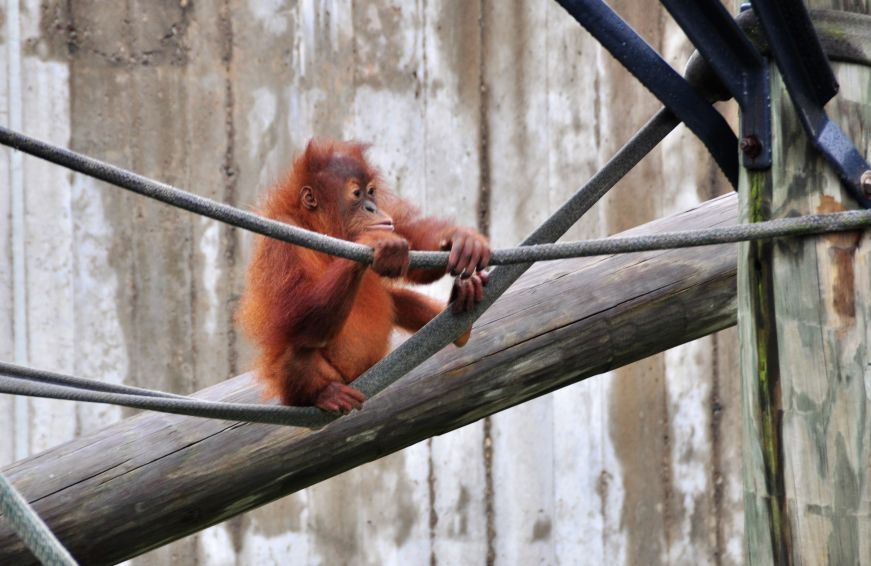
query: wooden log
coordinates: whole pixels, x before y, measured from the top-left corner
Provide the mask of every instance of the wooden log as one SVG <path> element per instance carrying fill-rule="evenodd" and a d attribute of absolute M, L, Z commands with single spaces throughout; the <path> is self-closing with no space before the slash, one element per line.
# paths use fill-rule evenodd
<path fill-rule="evenodd" d="M 871 499 L 868 488 L 871 429 L 868 334 L 871 311 L 868 233 L 854 232 L 803 239 L 742 245 L 739 255 L 739 324 L 743 389 L 745 525 L 747 557 L 750 564 L 871 564 Z M 741 219 L 752 221 L 855 208 L 855 202 L 846 194 L 832 169 L 808 141 L 776 69 L 772 71 L 773 168 L 766 172 L 741 172 Z M 841 63 L 834 66 L 842 91 L 827 107 L 830 116 L 869 158 L 871 111 L 871 67 Z"/>
<path fill-rule="evenodd" d="M 476 323 L 472 341 L 462 350 L 450 346 L 354 413 L 318 431 L 145 413 L 17 463 L 3 470 L 77 559 L 86 564 L 119 562 L 437 434 L 441 434 L 545 393 L 735 324 L 736 246 L 721 246 L 543 263 L 535 266 Z M 734 224 L 737 207 L 736 196 L 728 195 L 626 233 L 648 233 Z M 202 391 L 201 397 L 252 402 L 259 396 L 249 373 Z M 30 564 L 34 560 L 4 523 L 0 522 L 0 564 Z"/>

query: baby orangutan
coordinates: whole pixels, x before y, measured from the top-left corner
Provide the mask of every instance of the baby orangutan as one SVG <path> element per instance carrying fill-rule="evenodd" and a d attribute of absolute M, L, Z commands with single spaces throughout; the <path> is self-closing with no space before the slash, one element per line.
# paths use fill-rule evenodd
<path fill-rule="evenodd" d="M 414 332 L 426 324 L 443 309 L 430 298 L 394 283 L 401 279 L 415 283 L 430 283 L 446 273 L 437 269 L 408 270 L 410 250 L 450 250 L 447 272 L 457 277 L 450 297 L 455 313 L 469 310 L 482 300 L 490 251 L 487 239 L 474 230 L 456 226 L 445 220 L 421 216 L 414 207 L 382 187 L 378 172 L 364 159 L 364 144 L 313 140 L 294 164 L 290 175 L 270 191 L 261 213 L 269 218 L 374 248 L 374 259 L 370 267 L 266 237 L 260 237 L 248 272 L 247 285 L 238 315 L 238 322 L 260 349 L 255 371 L 271 396 L 277 396 L 286 405 L 313 405 L 330 412 L 346 412 L 360 407 L 366 396 L 348 384 L 387 354 L 391 330 L 396 326 Z M 463 346 L 469 338 L 469 330 L 454 343 Z"/>

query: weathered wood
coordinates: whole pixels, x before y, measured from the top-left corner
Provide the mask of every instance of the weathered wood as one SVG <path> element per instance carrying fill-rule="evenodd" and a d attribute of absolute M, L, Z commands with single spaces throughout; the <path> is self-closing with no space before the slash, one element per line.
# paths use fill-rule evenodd
<path fill-rule="evenodd" d="M 146 413 L 8 467 L 5 472 L 78 559 L 89 564 L 113 562 L 133 556 L 434 435 L 441 434 L 518 403 L 734 324 L 735 318 L 735 246 L 712 247 L 538 264 L 477 323 L 472 341 L 462 350 L 448 348 L 366 405 L 365 409 L 318 431 L 236 423 Z M 732 224 L 736 214 L 736 198 L 730 194 L 694 209 L 630 231 L 637 233 Z M 248 374 L 204 390 L 203 397 L 252 401 L 259 395 Z M 0 525 L 0 563 L 27 564 L 32 558 L 5 525 Z"/>
<path fill-rule="evenodd" d="M 857 232 L 771 243 L 758 243 L 741 246 L 739 276 L 739 328 L 741 340 L 744 428 L 746 547 L 750 564 L 855 564 L 871 562 L 871 498 L 868 491 L 868 467 L 871 431 L 868 333 L 871 314 L 868 234 Z M 808 141 L 776 70 L 772 72 L 773 166 L 769 172 L 741 172 L 741 217 L 750 221 L 856 208 L 830 167 Z M 834 66 L 842 91 L 828 107 L 829 113 L 868 158 L 871 127 L 871 67 L 844 64 Z"/>

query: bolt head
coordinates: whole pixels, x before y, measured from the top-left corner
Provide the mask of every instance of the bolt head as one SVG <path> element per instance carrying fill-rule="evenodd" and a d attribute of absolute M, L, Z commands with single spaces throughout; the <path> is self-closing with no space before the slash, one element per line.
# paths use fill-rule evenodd
<path fill-rule="evenodd" d="M 739 148 L 748 158 L 753 159 L 757 158 L 762 153 L 762 145 L 758 138 L 754 135 L 750 135 L 742 138 L 739 143 Z"/>

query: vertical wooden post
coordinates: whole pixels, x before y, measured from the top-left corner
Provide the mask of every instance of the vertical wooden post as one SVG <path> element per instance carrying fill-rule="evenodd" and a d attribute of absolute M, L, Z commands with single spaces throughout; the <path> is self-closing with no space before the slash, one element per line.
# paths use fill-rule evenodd
<path fill-rule="evenodd" d="M 744 426 L 744 484 L 747 557 L 749 564 L 871 564 L 871 411 L 871 353 L 868 346 L 871 329 L 871 240 L 868 233 L 852 233 L 746 244 L 740 249 L 738 289 Z M 764 172 L 741 171 L 740 194 L 742 221 L 747 222 L 812 213 L 829 212 L 856 207 L 822 157 L 810 146 L 776 68 L 771 70 L 774 167 Z M 871 147 L 871 68 L 852 64 L 834 64 L 841 92 L 826 108 L 833 120 L 841 126 L 868 159 Z"/>

